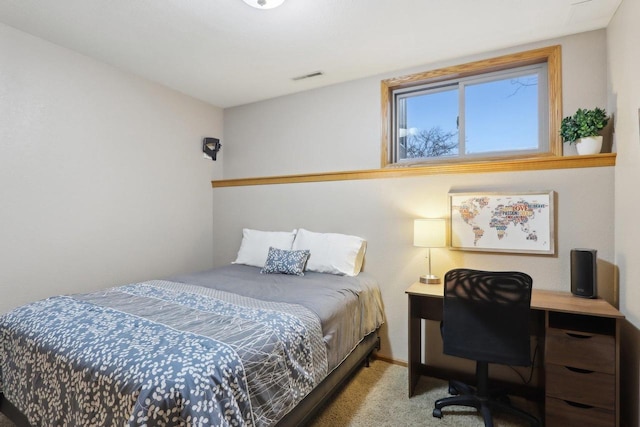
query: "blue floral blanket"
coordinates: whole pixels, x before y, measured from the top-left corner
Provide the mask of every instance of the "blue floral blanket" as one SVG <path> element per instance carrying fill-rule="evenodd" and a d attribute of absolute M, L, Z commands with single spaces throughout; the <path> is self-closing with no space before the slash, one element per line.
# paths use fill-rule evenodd
<path fill-rule="evenodd" d="M 151 281 L 89 294 L 54 297 L 18 308 L 0 317 L 0 391 L 35 425 L 87 426 L 91 425 L 170 426 L 186 425 L 237 426 L 267 426 L 275 424 L 327 375 L 327 357 L 319 319 L 314 313 L 300 305 L 264 301 L 203 287 L 165 281 Z"/>

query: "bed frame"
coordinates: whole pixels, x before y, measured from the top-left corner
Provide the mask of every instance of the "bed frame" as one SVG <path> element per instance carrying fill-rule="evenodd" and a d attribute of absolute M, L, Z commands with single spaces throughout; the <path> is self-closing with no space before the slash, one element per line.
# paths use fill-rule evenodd
<path fill-rule="evenodd" d="M 375 349 L 380 350 L 380 339 L 377 330 L 365 337 L 346 359 L 336 368 L 290 412 L 277 423 L 277 427 L 287 427 L 302 426 L 310 422 L 323 406 L 341 387 L 362 364 L 368 366 L 370 357 Z M 4 413 L 17 427 L 32 427 L 25 416 L 9 401 L 0 392 L 0 412 Z"/>
<path fill-rule="evenodd" d="M 277 427 L 286 427 L 303 426 L 313 419 L 314 417 L 323 406 L 341 387 L 363 363 L 368 367 L 369 365 L 369 359 L 374 350 L 380 350 L 380 340 L 377 330 L 364 337 L 361 342 L 343 362 L 337 367 L 290 412 L 277 423 Z"/>

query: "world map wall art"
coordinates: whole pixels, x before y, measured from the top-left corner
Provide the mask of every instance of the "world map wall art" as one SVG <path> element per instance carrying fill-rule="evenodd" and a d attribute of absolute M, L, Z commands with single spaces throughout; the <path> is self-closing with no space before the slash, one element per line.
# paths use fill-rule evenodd
<path fill-rule="evenodd" d="M 450 207 L 450 235 L 451 249 L 478 251 L 523 253 L 553 255 L 555 251 L 554 210 L 554 191 L 542 191 L 540 192 L 505 193 L 449 193 Z"/>

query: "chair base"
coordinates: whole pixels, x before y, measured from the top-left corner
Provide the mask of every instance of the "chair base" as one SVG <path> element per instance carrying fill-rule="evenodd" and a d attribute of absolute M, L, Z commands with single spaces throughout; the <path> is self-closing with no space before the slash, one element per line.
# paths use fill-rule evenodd
<path fill-rule="evenodd" d="M 499 412 L 510 414 L 525 420 L 533 427 L 540 427 L 540 421 L 530 414 L 511 405 L 510 400 L 506 394 L 502 393 L 489 393 L 486 381 L 481 381 L 487 378 L 484 370 L 489 369 L 484 362 L 478 362 L 477 370 L 479 375 L 479 388 L 477 389 L 456 381 L 451 381 L 449 385 L 449 393 L 459 395 L 438 399 L 435 403 L 435 408 L 432 415 L 438 418 L 442 418 L 442 408 L 449 406 L 462 406 L 475 408 L 483 418 L 485 427 L 494 427 L 492 414 Z"/>

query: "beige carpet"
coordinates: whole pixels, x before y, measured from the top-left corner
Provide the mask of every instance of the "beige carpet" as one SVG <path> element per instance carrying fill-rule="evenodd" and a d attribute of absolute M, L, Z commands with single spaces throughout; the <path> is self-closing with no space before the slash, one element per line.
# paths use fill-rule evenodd
<path fill-rule="evenodd" d="M 14 424 L 7 419 L 4 415 L 0 413 L 0 427 L 14 427 Z"/>
<path fill-rule="evenodd" d="M 422 377 L 417 386 L 415 395 L 408 399 L 408 389 L 407 368 L 374 359 L 369 368 L 362 368 L 343 389 L 322 411 L 310 427 L 348 426 L 353 427 L 387 426 L 458 427 L 484 426 L 482 419 L 473 409 L 459 408 L 443 408 L 443 419 L 433 418 L 432 413 L 435 400 L 448 396 L 448 386 L 446 381 L 426 377 Z M 524 399 L 512 398 L 513 404 L 541 419 L 537 405 Z M 524 422 L 505 416 L 495 416 L 494 421 L 496 427 L 528 426 Z"/>
<path fill-rule="evenodd" d="M 459 409 L 443 409 L 444 418 L 440 419 L 432 417 L 433 404 L 436 399 L 447 395 L 447 382 L 430 378 L 422 378 L 418 385 L 416 395 L 410 399 L 407 396 L 407 368 L 377 360 L 374 360 L 369 368 L 361 368 L 352 379 L 322 411 L 309 427 L 369 427 L 373 426 L 380 427 L 416 426 L 429 427 L 460 427 L 483 426 L 482 420 L 473 410 Z M 496 427 L 507 427 L 523 426 L 527 424 L 505 417 L 495 417 L 494 422 Z M 530 402 L 514 398 L 513 402 L 519 407 L 540 417 L 537 406 Z M 13 424 L 0 413 L 0 427 L 13 427 Z"/>

